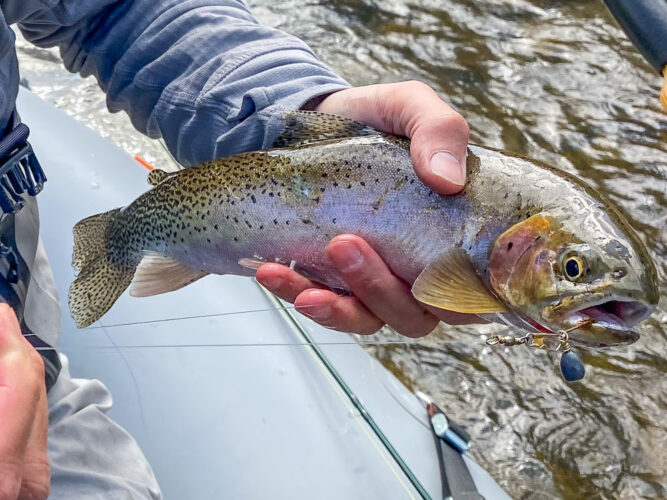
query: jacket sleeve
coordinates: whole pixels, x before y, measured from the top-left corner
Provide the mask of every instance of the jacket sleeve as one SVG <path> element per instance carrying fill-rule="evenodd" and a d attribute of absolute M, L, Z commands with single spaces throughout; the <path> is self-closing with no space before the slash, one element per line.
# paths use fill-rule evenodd
<path fill-rule="evenodd" d="M 4 0 L 2 8 L 8 21 L 17 22 L 26 39 L 41 47 L 59 46 L 66 68 L 85 76 L 94 75 L 107 96 L 110 111 L 126 111 L 137 129 L 153 138 L 163 138 L 171 151 L 182 164 L 190 165 L 237 152 L 269 147 L 278 132 L 280 115 L 287 109 L 297 109 L 313 98 L 348 87 L 347 83 L 316 58 L 307 45 L 296 37 L 260 24 L 241 0 Z"/>

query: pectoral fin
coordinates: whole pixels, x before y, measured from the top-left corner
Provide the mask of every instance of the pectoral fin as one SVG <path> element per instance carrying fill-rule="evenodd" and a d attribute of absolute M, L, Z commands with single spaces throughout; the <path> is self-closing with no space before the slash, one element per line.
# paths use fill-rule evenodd
<path fill-rule="evenodd" d="M 496 297 L 489 290 L 478 275 L 468 254 L 460 249 L 454 249 L 441 256 L 425 268 L 415 281 L 412 287 L 412 294 L 420 302 L 439 308 L 456 312 L 476 314 L 487 313 L 508 312 L 507 307 Z"/>
<path fill-rule="evenodd" d="M 156 253 L 151 252 L 144 256 L 136 270 L 130 286 L 130 295 L 136 297 L 142 297 L 151 296 L 176 290 L 188 285 L 208 274 L 207 272 L 190 268 L 176 260 Z"/>

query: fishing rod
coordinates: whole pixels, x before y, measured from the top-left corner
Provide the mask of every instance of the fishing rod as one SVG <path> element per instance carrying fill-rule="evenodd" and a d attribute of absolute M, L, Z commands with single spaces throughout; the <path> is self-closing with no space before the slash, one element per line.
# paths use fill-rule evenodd
<path fill-rule="evenodd" d="M 667 0 L 603 0 L 608 9 L 626 34 L 653 68 L 665 78 L 660 96 L 660 101 L 667 112 Z"/>

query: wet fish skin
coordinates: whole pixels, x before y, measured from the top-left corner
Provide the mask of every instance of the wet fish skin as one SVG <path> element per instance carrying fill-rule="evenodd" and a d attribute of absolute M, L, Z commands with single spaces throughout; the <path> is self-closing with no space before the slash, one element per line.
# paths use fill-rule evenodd
<path fill-rule="evenodd" d="M 354 233 L 366 239 L 398 277 L 412 284 L 430 264 L 452 249 L 463 249 L 486 287 L 512 312 L 485 316 L 527 329 L 536 324 L 552 330 L 571 326 L 581 306 L 597 307 L 595 301 L 631 302 L 641 308 L 632 322 L 641 321 L 651 312 L 658 300 L 655 269 L 643 245 L 619 212 L 578 179 L 536 162 L 478 146 L 470 146 L 467 163 L 468 182 L 463 192 L 455 196 L 439 197 L 419 181 L 411 165 L 408 140 L 384 134 L 345 119 L 332 125 L 328 116 L 296 113 L 286 119 L 286 133 L 276 142 L 286 146 L 224 158 L 166 176 L 156 186 L 120 211 L 85 219 L 75 227 L 75 268 L 81 270 L 70 290 L 70 308 L 80 328 L 98 320 L 128 285 L 140 266 L 130 293 L 139 296 L 174 289 L 209 273 L 251 275 L 255 270 L 238 262 L 296 262 L 297 271 L 335 289 L 346 290 L 346 285 L 323 252 L 330 239 L 339 234 Z M 612 328 L 592 326 L 572 334 L 572 338 L 591 345 L 607 345 L 634 341 L 638 336 L 625 324 Z M 561 257 L 569 250 L 596 257 L 595 280 L 576 283 L 563 279 Z M 509 233 L 524 242 L 520 256 L 507 251 Z M 570 297 L 578 298 L 575 307 L 557 309 L 561 301 Z M 169 285 L 158 279 L 169 269 L 175 278 Z M 622 268 L 625 276 L 614 280 L 610 276 Z M 105 244 L 91 247 L 88 242 L 97 238 Z"/>

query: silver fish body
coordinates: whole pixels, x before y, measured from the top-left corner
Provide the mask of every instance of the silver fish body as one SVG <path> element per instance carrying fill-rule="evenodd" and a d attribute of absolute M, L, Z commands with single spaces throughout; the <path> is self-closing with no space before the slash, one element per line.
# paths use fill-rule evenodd
<path fill-rule="evenodd" d="M 353 233 L 366 239 L 398 277 L 411 284 L 433 263 L 453 248 L 465 253 L 479 279 L 503 305 L 495 319 L 529 328 L 531 324 L 553 329 L 574 322 L 574 312 L 612 301 L 621 305 L 610 334 L 600 341 L 600 332 L 580 336 L 582 342 L 597 345 L 632 341 L 637 337 L 628 323 L 644 320 L 658 301 L 655 270 L 643 245 L 618 211 L 582 182 L 572 176 L 533 161 L 478 146 L 470 146 L 467 161 L 467 184 L 462 194 L 440 197 L 419 181 L 411 164 L 408 140 L 364 129 L 361 135 L 299 142 L 291 146 L 235 155 L 164 176 L 158 184 L 125 208 L 112 213 L 98 229 L 108 243 L 101 254 L 75 250 L 75 266 L 83 273 L 99 255 L 123 276 L 120 292 L 130 283 L 135 268 L 148 256 L 168 258 L 193 271 L 190 281 L 208 273 L 250 275 L 261 262 L 293 263 L 299 272 L 338 291 L 347 287 L 326 256 L 324 249 L 333 236 Z M 572 283 L 554 271 L 538 290 L 517 291 L 517 273 L 507 269 L 507 262 L 519 263 L 526 280 L 535 282 L 535 272 L 520 260 L 548 240 L 559 248 L 542 249 L 542 258 L 557 262 L 566 247 L 585 245 L 581 259 L 599 261 L 595 283 Z M 92 300 L 81 302 L 74 283 L 69 299 L 75 317 L 85 315 L 84 325 L 100 316 L 101 307 L 90 308 Z M 520 227 L 521 255 L 503 254 L 497 243 L 512 227 Z M 545 312 L 565 297 L 579 297 L 574 310 Z M 623 303 L 634 303 L 634 318 L 623 318 Z M 136 295 L 150 294 L 154 273 L 143 280 L 150 283 Z M 86 218 L 78 230 L 80 241 L 91 222 Z M 610 275 L 623 268 L 623 276 L 614 282 Z M 594 287 L 599 296 L 588 297 Z"/>

